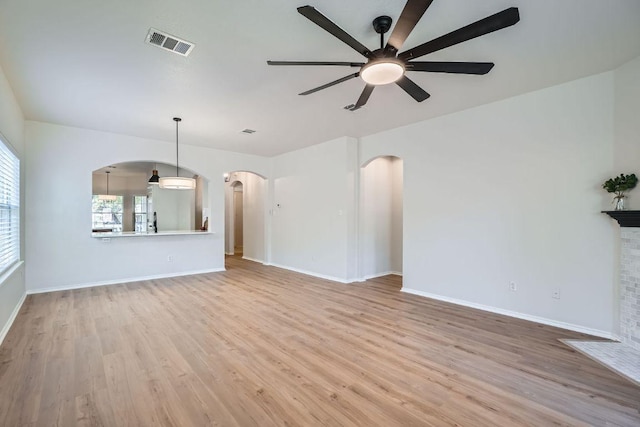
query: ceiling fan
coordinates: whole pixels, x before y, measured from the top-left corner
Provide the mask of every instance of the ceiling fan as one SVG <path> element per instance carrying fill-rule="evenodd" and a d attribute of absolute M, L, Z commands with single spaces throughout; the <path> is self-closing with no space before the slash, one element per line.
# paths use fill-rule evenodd
<path fill-rule="evenodd" d="M 408 0 L 385 46 L 384 35 L 391 28 L 392 20 L 389 16 L 379 16 L 373 20 L 373 28 L 380 36 L 380 48 L 372 51 L 351 36 L 312 6 L 304 6 L 297 8 L 298 12 L 367 58 L 366 62 L 298 61 L 267 61 L 267 65 L 286 66 L 342 66 L 360 68 L 357 72 L 299 94 L 308 95 L 360 76 L 366 84 L 365 88 L 356 103 L 344 108 L 354 111 L 366 104 L 375 86 L 387 84 L 394 82 L 418 102 L 422 102 L 430 96 L 427 92 L 406 76 L 406 71 L 450 73 L 483 75 L 489 72 L 495 64 L 489 62 L 450 62 L 414 61 L 414 59 L 463 42 L 516 24 L 519 20 L 519 13 L 517 7 L 512 7 L 405 51 L 398 53 L 408 36 L 431 4 L 433 0 Z"/>

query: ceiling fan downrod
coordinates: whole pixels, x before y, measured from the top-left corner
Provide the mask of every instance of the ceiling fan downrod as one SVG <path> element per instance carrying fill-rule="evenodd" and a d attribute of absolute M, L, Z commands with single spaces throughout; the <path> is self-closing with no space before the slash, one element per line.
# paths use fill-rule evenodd
<path fill-rule="evenodd" d="M 380 34 L 380 48 L 384 50 L 384 34 L 389 31 L 390 28 L 393 21 L 391 17 L 384 15 L 375 18 L 372 23 L 373 27 L 376 32 Z"/>

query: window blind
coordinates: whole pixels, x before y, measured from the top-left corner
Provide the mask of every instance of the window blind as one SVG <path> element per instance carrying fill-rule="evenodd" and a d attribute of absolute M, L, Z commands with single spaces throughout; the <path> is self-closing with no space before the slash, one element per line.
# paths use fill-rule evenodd
<path fill-rule="evenodd" d="M 0 137 L 0 274 L 20 259 L 20 164 L 19 160 L 8 147 L 5 142 Z"/>

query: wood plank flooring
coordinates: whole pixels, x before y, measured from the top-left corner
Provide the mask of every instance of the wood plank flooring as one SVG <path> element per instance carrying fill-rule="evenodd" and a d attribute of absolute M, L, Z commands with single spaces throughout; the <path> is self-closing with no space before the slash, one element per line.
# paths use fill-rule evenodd
<path fill-rule="evenodd" d="M 559 342 L 559 338 L 588 338 L 584 335 L 401 293 L 399 278 L 391 276 L 353 285 L 339 284 L 229 257 L 226 272 L 28 296 L 0 351 L 0 426 L 311 426 L 315 425 L 356 426 L 540 426 L 561 425 L 640 426 L 640 388 Z"/>

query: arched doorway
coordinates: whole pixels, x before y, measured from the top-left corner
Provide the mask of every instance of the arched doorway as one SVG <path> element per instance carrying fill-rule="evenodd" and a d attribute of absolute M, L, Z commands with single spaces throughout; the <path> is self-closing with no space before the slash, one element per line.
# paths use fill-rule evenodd
<path fill-rule="evenodd" d="M 245 259 L 264 263 L 266 254 L 265 245 L 266 207 L 267 185 L 265 178 L 257 174 L 246 171 L 237 171 L 226 174 L 225 191 L 225 254 L 235 256 L 240 256 Z"/>
<path fill-rule="evenodd" d="M 403 160 L 394 156 L 381 156 L 367 162 L 361 167 L 360 216 L 360 277 L 367 279 L 391 275 L 397 276 L 400 287 L 403 268 Z"/>

